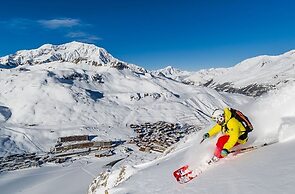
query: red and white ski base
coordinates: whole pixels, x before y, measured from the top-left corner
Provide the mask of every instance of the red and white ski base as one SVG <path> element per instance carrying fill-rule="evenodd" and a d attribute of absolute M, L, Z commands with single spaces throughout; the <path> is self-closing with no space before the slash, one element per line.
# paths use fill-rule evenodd
<path fill-rule="evenodd" d="M 199 176 L 205 171 L 212 167 L 213 166 L 220 164 L 220 162 L 219 160 L 215 161 L 211 159 L 205 163 L 201 164 L 199 167 L 195 168 L 190 168 L 189 165 L 182 166 L 182 167 L 174 171 L 173 174 L 177 181 L 178 182 L 181 184 L 182 184 L 186 183 Z M 232 155 L 224 159 L 227 159 L 225 160 L 235 157 L 239 154 L 245 153 L 243 152 L 235 152 L 235 155 L 231 154 Z"/>
<path fill-rule="evenodd" d="M 192 169 L 191 171 L 188 167 L 188 165 L 184 165 L 186 166 L 183 166 L 180 168 L 176 170 L 175 170 L 173 174 L 177 181 L 182 184 L 185 183 L 186 183 L 193 179 L 194 177 L 192 175 Z"/>
<path fill-rule="evenodd" d="M 182 184 L 186 183 L 200 175 L 203 171 L 202 168 L 199 168 L 191 170 L 188 165 L 185 165 L 178 169 L 173 172 L 173 174 L 177 181 L 178 182 L 181 184 Z"/>

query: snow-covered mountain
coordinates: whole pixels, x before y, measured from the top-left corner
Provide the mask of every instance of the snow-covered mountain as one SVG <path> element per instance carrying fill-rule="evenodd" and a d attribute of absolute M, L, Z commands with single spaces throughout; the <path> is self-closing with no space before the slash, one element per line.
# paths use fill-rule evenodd
<path fill-rule="evenodd" d="M 31 65 L 42 64 L 52 62 L 67 62 L 77 64 L 87 64 L 95 66 L 108 66 L 117 68 L 121 69 L 128 68 L 142 72 L 146 71 L 144 68 L 138 67 L 132 64 L 128 64 L 115 58 L 104 49 L 105 48 L 98 47 L 92 44 L 86 44 L 74 41 L 66 44 L 58 45 L 46 44 L 36 49 L 28 50 L 23 50 L 19 51 L 14 54 L 8 55 L 0 58 L 0 65 L 9 67 L 15 67 L 21 65 Z"/>
<path fill-rule="evenodd" d="M 0 140 L 3 145 L 1 152 L 2 155 L 7 153 L 7 147 L 14 147 L 15 152 L 30 151 L 38 151 L 39 149 L 28 141 L 21 141 L 24 132 L 46 150 L 50 149 L 61 134 L 65 135 L 91 133 L 84 128 L 95 128 L 99 130 L 92 132 L 99 134 L 100 130 L 108 130 L 104 138 L 118 138 L 125 139 L 131 136 L 134 132 L 129 128 L 129 124 L 161 121 L 191 123 L 200 125 L 207 121 L 200 116 L 195 118 L 195 108 L 200 108 L 209 115 L 212 108 L 235 102 L 235 100 L 224 96 L 212 89 L 188 85 L 147 72 L 143 68 L 120 61 L 114 58 L 103 49 L 95 46 L 76 42 L 60 45 L 61 46 L 45 45 L 33 50 L 20 51 L 15 54 L 1 58 L 2 67 L 0 71 L 0 101 L 1 105 L 0 110 L 1 120 L 5 121 L 5 126 L 19 126 L 18 134 L 9 129 L 5 131 L 6 137 Z M 124 68 L 117 68 L 114 63 L 124 64 Z M 102 65 L 93 65 L 94 61 Z M 80 58 L 84 59 L 77 62 Z M 37 135 L 41 130 L 41 134 Z"/>
<path fill-rule="evenodd" d="M 162 70 L 151 72 L 141 67 L 118 60 L 102 48 L 82 43 L 73 42 L 63 45 L 44 45 L 37 49 L 22 51 L 0 58 L 0 160 L 7 161 L 1 157 L 13 154 L 29 153 L 46 154 L 46 158 L 50 149 L 55 147 L 58 137 L 77 135 L 88 135 L 95 136 L 95 140 L 125 142 L 112 150 L 115 154 L 105 158 L 98 158 L 91 154 L 84 156 L 78 155 L 62 164 L 46 163 L 40 167 L 8 172 L 1 172 L 2 167 L 8 168 L 11 163 L 0 164 L 0 187 L 2 193 L 61 193 L 134 194 L 157 193 L 163 194 L 180 193 L 219 193 L 225 191 L 230 194 L 239 192 L 244 193 L 291 193 L 294 189 L 295 175 L 293 161 L 292 147 L 294 146 L 294 91 L 294 59 L 292 51 L 276 57 L 263 56 L 244 61 L 232 68 L 212 69 L 195 72 L 186 72 L 169 67 Z M 251 146 L 275 139 L 281 141 L 272 147 L 267 147 L 251 154 L 243 155 L 234 160 L 226 160 L 202 175 L 197 181 L 181 186 L 172 178 L 173 170 L 186 163 L 197 166 L 212 155 L 216 138 L 199 145 L 202 136 L 213 124 L 208 116 L 216 107 L 234 106 L 243 111 L 253 123 L 255 128 L 247 145 Z M 132 137 L 137 135 L 131 126 L 135 124 L 147 130 L 149 134 L 154 132 L 148 126 L 159 121 L 195 126 L 199 129 L 193 133 L 182 136 L 162 153 L 141 151 L 137 145 L 131 143 Z M 213 89 L 241 93 L 256 96 L 263 93 L 262 86 L 268 89 L 273 83 L 278 91 L 272 91 L 257 98 L 234 93 L 220 92 Z M 211 187 L 213 180 L 219 183 Z M 253 179 L 259 183 L 254 187 Z M 270 172 L 275 172 L 276 176 L 272 176 Z M 284 189 L 276 189 L 283 185 Z M 23 161 L 25 165 L 30 161 Z"/>
<path fill-rule="evenodd" d="M 168 75 L 166 68 L 161 71 L 156 71 L 156 74 L 163 73 L 165 76 L 187 84 L 202 85 L 221 91 L 244 94 L 251 96 L 259 96 L 267 91 L 279 88 L 286 85 L 290 82 L 294 82 L 295 78 L 295 51 L 293 50 L 278 56 L 259 56 L 245 60 L 233 67 L 227 68 L 209 69 L 201 70 L 197 72 L 170 71 Z M 171 70 L 171 67 L 167 68 Z"/>
<path fill-rule="evenodd" d="M 183 79 L 189 75 L 190 75 L 190 72 L 180 70 L 175 68 L 171 66 L 167 66 L 166 68 L 157 70 L 152 72 L 154 74 L 158 76 L 162 76 L 168 78 L 178 81 L 182 81 Z"/>

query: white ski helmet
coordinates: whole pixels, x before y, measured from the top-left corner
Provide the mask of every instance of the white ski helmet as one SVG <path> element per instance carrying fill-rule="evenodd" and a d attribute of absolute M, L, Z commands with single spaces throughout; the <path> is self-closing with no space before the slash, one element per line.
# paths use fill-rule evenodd
<path fill-rule="evenodd" d="M 212 114 L 212 118 L 215 122 L 219 124 L 223 124 L 225 120 L 224 113 L 224 111 L 219 109 L 216 109 Z"/>

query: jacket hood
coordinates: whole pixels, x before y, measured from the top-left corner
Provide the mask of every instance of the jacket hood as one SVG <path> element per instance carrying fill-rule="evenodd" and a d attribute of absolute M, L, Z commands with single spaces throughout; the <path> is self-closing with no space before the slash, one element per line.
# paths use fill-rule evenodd
<path fill-rule="evenodd" d="M 224 112 L 225 120 L 224 125 L 229 121 L 232 115 L 232 114 L 229 108 L 224 108 Z"/>

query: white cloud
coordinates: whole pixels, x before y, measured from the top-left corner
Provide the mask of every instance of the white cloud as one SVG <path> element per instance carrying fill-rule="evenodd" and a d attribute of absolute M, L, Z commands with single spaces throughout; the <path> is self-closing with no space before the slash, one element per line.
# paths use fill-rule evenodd
<path fill-rule="evenodd" d="M 87 29 L 92 27 L 92 24 L 87 24 L 78 19 L 68 18 L 61 18 L 51 19 L 33 20 L 25 18 L 14 18 L 9 20 L 3 21 L 0 20 L 0 25 L 5 28 L 8 28 L 16 30 L 26 30 L 32 28 L 39 28 L 41 27 L 47 29 L 53 30 L 62 29 L 60 32 L 65 34 L 64 37 L 72 39 L 78 41 L 90 43 L 96 43 L 98 40 L 102 40 L 102 38 L 95 35 L 84 32 L 85 29 L 87 32 Z"/>
<path fill-rule="evenodd" d="M 88 35 L 84 32 L 71 32 L 67 34 L 66 37 L 73 38 L 84 37 Z"/>
<path fill-rule="evenodd" d="M 64 19 L 59 19 L 43 20 L 38 20 L 38 23 L 42 25 L 43 27 L 51 29 L 63 28 L 67 28 L 80 25 L 80 20 L 76 19 L 68 18 L 62 18 Z"/>
<path fill-rule="evenodd" d="M 77 31 L 79 32 L 71 32 L 66 35 L 66 37 L 76 39 L 78 41 L 90 43 L 95 43 L 97 41 L 103 39 L 99 37 L 98 36 L 89 34 L 81 31 Z"/>
<path fill-rule="evenodd" d="M 99 40 L 101 40 L 103 39 L 94 35 L 90 35 L 90 36 L 80 39 L 79 41 L 87 43 L 95 43 Z"/>

